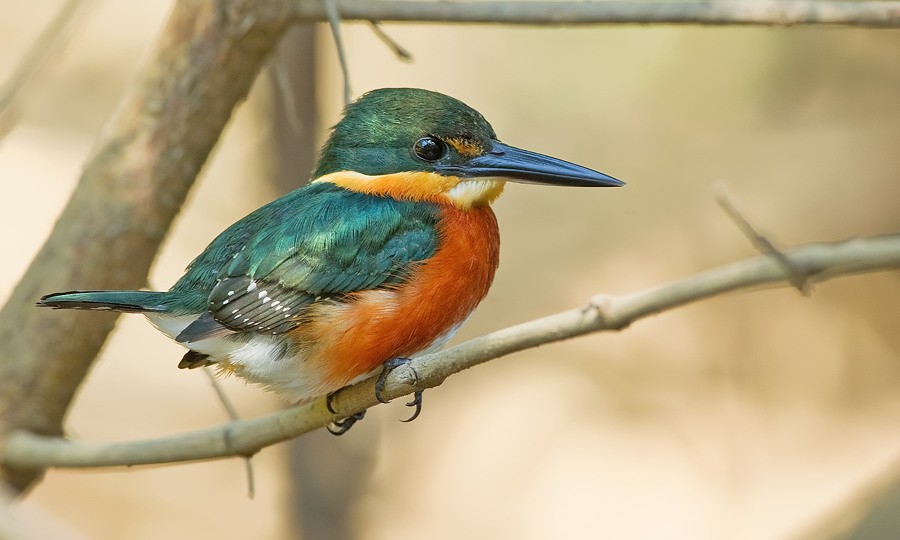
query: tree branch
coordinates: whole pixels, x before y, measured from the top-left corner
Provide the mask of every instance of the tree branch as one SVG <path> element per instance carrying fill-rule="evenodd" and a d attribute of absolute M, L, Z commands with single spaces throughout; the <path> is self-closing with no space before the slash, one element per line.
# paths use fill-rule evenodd
<path fill-rule="evenodd" d="M 194 180 L 236 106 L 246 95 L 258 71 L 290 21 L 286 5 L 249 0 L 178 0 L 149 60 L 102 135 L 69 202 L 47 240 L 0 312 L 0 435 L 18 428 L 44 434 L 58 434 L 70 401 L 114 324 L 115 316 L 81 316 L 55 317 L 47 311 L 34 309 L 34 300 L 49 292 L 74 288 L 123 289 L 142 287 L 159 246 Z M 20 490 L 30 485 L 38 471 L 17 471 L 4 468 L 2 477 Z"/>
<path fill-rule="evenodd" d="M 616 24 L 663 24 L 746 25 L 783 26 L 823 24 L 886 28 L 900 28 L 900 1 L 839 1 L 787 0 L 764 2 L 758 0 L 669 2 L 665 1 L 607 2 L 602 1 L 572 2 L 537 1 L 533 2 L 509 1 L 464 2 L 387 0 L 374 1 L 360 0 L 335 0 L 343 20 L 376 20 L 387 22 L 471 23 L 546 25 Z M 320 0 L 294 0 L 295 16 L 304 21 L 321 21 L 328 20 Z"/>
<path fill-rule="evenodd" d="M 80 13 L 83 9 L 86 0 L 67 0 L 18 64 L 7 81 L 0 86 L 0 139 L 4 138 L 13 127 L 15 123 L 15 105 L 27 93 L 22 90 L 27 88 L 28 84 L 45 65 L 47 61 L 69 36 Z"/>
<path fill-rule="evenodd" d="M 770 255 L 781 264 L 788 272 L 790 276 L 789 281 L 798 291 L 806 297 L 809 293 L 807 279 L 799 270 L 793 267 L 791 263 L 769 238 L 758 231 L 750 222 L 739 209 L 733 195 L 725 184 L 717 184 L 716 189 L 716 199 L 720 206 L 732 220 L 741 231 L 761 253 Z"/>
<path fill-rule="evenodd" d="M 766 254 L 715 268 L 657 288 L 622 296 L 595 296 L 585 307 L 569 310 L 492 333 L 440 352 L 415 358 L 409 366 L 397 368 L 388 376 L 384 394 L 390 399 L 440 385 L 448 376 L 479 364 L 517 351 L 598 331 L 623 329 L 638 319 L 723 293 L 769 283 L 789 282 L 792 274 L 780 262 Z M 19 468 L 36 467 L 104 467 L 202 460 L 230 456 L 250 456 L 265 447 L 323 426 L 337 417 L 326 410 L 324 399 L 253 419 L 237 421 L 186 434 L 150 440 L 113 443 L 76 442 L 20 431 L 9 434 L 0 454 L 5 465 Z M 829 244 L 809 244 L 783 252 L 793 267 L 800 269 L 813 280 L 823 280 L 848 274 L 900 268 L 900 233 Z M 373 378 L 338 392 L 331 403 L 340 418 L 377 404 Z"/>
<path fill-rule="evenodd" d="M 345 49 L 341 33 L 341 17 L 336 4 L 335 0 L 320 0 L 325 9 L 326 15 L 335 44 L 339 62 L 343 78 L 343 94 L 344 106 L 347 106 L 352 100 L 352 94 L 349 70 Z"/>

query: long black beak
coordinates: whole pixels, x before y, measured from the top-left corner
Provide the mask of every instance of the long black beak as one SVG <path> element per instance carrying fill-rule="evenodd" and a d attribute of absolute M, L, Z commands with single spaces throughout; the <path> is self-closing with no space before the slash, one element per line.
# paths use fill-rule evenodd
<path fill-rule="evenodd" d="M 625 183 L 603 173 L 556 158 L 510 146 L 496 141 L 492 141 L 492 148 L 485 154 L 472 158 L 463 164 L 438 166 L 439 171 L 466 178 L 481 177 L 498 177 L 517 182 L 561 186 L 604 187 L 616 187 L 625 185 Z"/>

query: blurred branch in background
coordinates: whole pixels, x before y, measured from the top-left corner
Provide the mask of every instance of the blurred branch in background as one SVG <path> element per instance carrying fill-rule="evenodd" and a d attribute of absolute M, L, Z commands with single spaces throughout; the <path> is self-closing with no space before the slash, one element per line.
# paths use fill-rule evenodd
<path fill-rule="evenodd" d="M 387 22 L 496 23 L 538 25 L 590 24 L 683 24 L 783 26 L 825 24 L 888 28 L 900 28 L 900 1 L 835 1 L 793 0 L 762 2 L 757 0 L 670 2 L 521 2 L 447 2 L 392 0 L 373 2 L 362 0 L 329 0 L 335 3 L 343 20 L 377 20 Z M 325 20 L 326 14 L 321 0 L 294 0 L 296 15 L 302 20 Z"/>
<path fill-rule="evenodd" d="M 816 540 L 824 538 L 852 538 L 856 540 L 876 540 L 893 538 L 900 524 L 900 515 L 897 511 L 900 507 L 900 486 L 900 457 L 856 490 L 848 494 L 846 498 L 819 519 L 796 536 L 794 540 Z"/>
<path fill-rule="evenodd" d="M 145 284 L 152 261 L 193 182 L 237 104 L 246 96 L 257 72 L 289 23 L 283 5 L 263 7 L 257 2 L 201 2 L 177 1 L 153 53 L 87 162 L 77 188 L 51 234 L 0 312 L 0 340 L 4 344 L 0 369 L 0 432 L 21 429 L 50 434 L 61 433 L 61 423 L 76 391 L 113 326 L 115 316 L 56 318 L 33 308 L 34 299 L 47 291 L 69 289 L 76 285 L 91 288 L 139 288 Z M 3 470 L 6 481 L 21 490 L 31 484 L 40 470 Z"/>
<path fill-rule="evenodd" d="M 414 59 L 412 53 L 392 38 L 382 27 L 380 21 L 369 20 L 370 27 L 377 37 L 394 53 L 398 60 L 405 62 L 412 62 Z"/>
<path fill-rule="evenodd" d="M 766 254 L 709 270 L 670 284 L 624 296 L 596 296 L 584 307 L 559 313 L 482 336 L 441 352 L 421 356 L 391 372 L 386 379 L 384 397 L 392 399 L 439 385 L 449 376 L 490 360 L 530 348 L 604 330 L 621 330 L 641 318 L 731 291 L 770 283 L 789 282 L 792 273 L 779 262 Z M 249 456 L 270 445 L 287 440 L 378 404 L 374 396 L 374 386 L 377 376 L 334 393 L 331 405 L 338 415 L 329 412 L 324 399 L 253 419 L 238 421 L 182 435 L 151 440 L 108 444 L 76 442 L 20 431 L 9 434 L 1 453 L 5 466 L 17 468 L 50 467 L 102 467 L 168 463 L 236 456 Z M 793 267 L 800 269 L 812 280 L 820 281 L 842 275 L 900 268 L 900 234 L 826 244 L 808 244 L 783 252 Z"/>
<path fill-rule="evenodd" d="M 263 125 L 266 132 L 265 156 L 267 175 L 275 192 L 286 193 L 307 183 L 315 161 L 317 111 L 316 88 L 316 59 L 317 55 L 316 28 L 314 24 L 299 24 L 287 31 L 275 52 L 272 67 L 267 70 L 270 110 L 261 112 L 267 120 Z M 322 540 L 352 538 L 352 513 L 361 494 L 365 493 L 374 458 L 374 446 L 353 438 L 336 439 L 323 431 L 291 441 L 289 451 L 292 495 L 290 516 L 301 537 Z"/>
<path fill-rule="evenodd" d="M 16 67 L 12 74 L 0 88 L 0 140 L 2 140 L 15 124 L 16 106 L 23 98 L 25 89 L 52 55 L 63 43 L 70 34 L 78 20 L 79 13 L 85 5 L 87 0 L 68 0 L 60 9 Z"/>
<path fill-rule="evenodd" d="M 340 15 L 335 0 L 321 0 L 322 5 L 324 6 L 328 22 L 331 29 L 331 33 L 334 40 L 343 77 L 343 98 L 345 107 L 352 101 L 352 94 L 349 70 L 347 62 L 346 53 L 341 34 L 340 23 Z"/>
<path fill-rule="evenodd" d="M 809 276 L 793 265 L 788 257 L 780 250 L 774 244 L 769 238 L 758 231 L 744 215 L 727 186 L 723 183 L 719 183 L 715 187 L 717 201 L 721 207 L 742 232 L 761 253 L 770 255 L 783 267 L 788 274 L 788 280 L 799 292 L 805 296 L 809 295 L 809 285 L 808 280 Z"/>
<path fill-rule="evenodd" d="M 209 380 L 214 391 L 228 416 L 231 421 L 238 421 L 240 417 L 235 406 L 219 382 L 214 371 L 209 366 L 205 366 L 202 370 Z M 247 455 L 244 459 L 247 482 L 247 495 L 249 499 L 255 498 L 255 476 L 251 457 Z"/>

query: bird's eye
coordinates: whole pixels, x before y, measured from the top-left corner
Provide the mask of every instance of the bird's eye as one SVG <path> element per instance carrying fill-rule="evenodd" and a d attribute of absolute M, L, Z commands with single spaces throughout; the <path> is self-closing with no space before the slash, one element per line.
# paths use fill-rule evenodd
<path fill-rule="evenodd" d="M 429 136 L 419 139 L 415 144 L 413 148 L 416 155 L 422 159 L 428 161 L 435 161 L 444 156 L 446 148 L 444 143 L 438 138 Z"/>

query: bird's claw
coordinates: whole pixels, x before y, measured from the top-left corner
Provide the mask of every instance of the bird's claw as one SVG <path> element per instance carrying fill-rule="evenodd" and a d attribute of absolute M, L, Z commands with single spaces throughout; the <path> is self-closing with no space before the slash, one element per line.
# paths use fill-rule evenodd
<path fill-rule="evenodd" d="M 338 436 L 342 435 L 348 431 L 355 423 L 361 420 L 365 417 L 366 409 L 357 413 L 339 420 L 335 420 L 326 425 L 326 429 L 332 434 Z M 337 413 L 332 404 L 335 393 L 331 393 L 326 396 L 326 407 L 329 412 L 336 415 Z"/>
<path fill-rule="evenodd" d="M 383 393 L 387 378 L 392 371 L 398 367 L 410 364 L 411 359 L 407 358 L 393 358 L 384 362 L 382 371 L 375 384 L 375 396 L 378 401 L 385 404 L 390 402 L 390 400 L 384 398 Z M 416 382 L 418 382 L 418 375 L 413 368 L 412 371 Z"/>
<path fill-rule="evenodd" d="M 394 358 L 387 361 L 383 364 L 383 369 L 375 384 L 375 396 L 378 401 L 382 403 L 387 403 L 390 401 L 383 397 L 384 389 L 388 375 L 396 368 L 408 364 L 412 361 L 408 358 Z M 422 409 L 422 399 L 423 391 L 417 389 L 412 400 L 405 405 L 409 407 L 415 407 L 414 413 L 408 418 L 401 422 L 410 422 L 416 419 L 419 415 Z M 418 374 L 414 369 L 410 368 L 414 377 L 413 385 L 418 382 Z"/>
<path fill-rule="evenodd" d="M 333 399 L 336 393 L 337 392 L 332 392 L 326 396 L 326 407 L 328 411 L 332 414 L 338 414 L 336 410 L 334 408 L 332 404 Z"/>
<path fill-rule="evenodd" d="M 400 366 L 409 364 L 411 360 L 407 358 L 394 358 L 384 363 L 383 370 L 375 384 L 375 398 L 382 403 L 390 402 L 383 397 L 387 376 L 395 369 Z M 357 422 L 363 419 L 366 414 L 365 410 L 342 419 L 332 421 L 325 427 L 331 434 L 339 436 L 347 432 Z M 417 389 L 414 393 L 413 399 L 405 405 L 415 408 L 413 414 L 401 422 L 411 422 L 418 417 L 422 409 L 422 399 L 423 391 Z M 326 407 L 331 414 L 338 414 L 332 403 L 335 393 L 326 395 Z M 413 368 L 414 383 L 418 382 L 418 375 Z"/>
<path fill-rule="evenodd" d="M 332 434 L 338 436 L 342 435 L 351 429 L 355 423 L 361 420 L 365 417 L 366 411 L 364 410 L 340 420 L 333 421 L 326 426 L 326 429 Z"/>
<path fill-rule="evenodd" d="M 410 402 L 406 403 L 406 406 L 411 407 L 415 407 L 413 414 L 405 420 L 401 420 L 401 422 L 410 422 L 416 419 L 419 415 L 422 409 L 422 401 L 423 391 L 416 391 L 413 398 Z"/>

